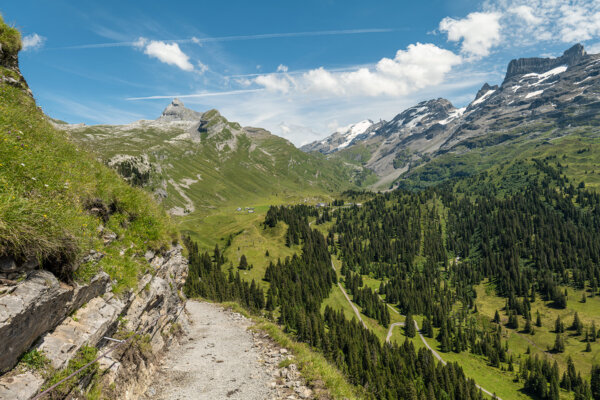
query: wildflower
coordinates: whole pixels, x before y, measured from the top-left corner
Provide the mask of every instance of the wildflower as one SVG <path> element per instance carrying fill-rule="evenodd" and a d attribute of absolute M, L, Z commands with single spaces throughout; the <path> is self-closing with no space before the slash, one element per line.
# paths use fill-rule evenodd
<path fill-rule="evenodd" d="M 23 167 L 25 167 L 25 164 L 23 163 L 19 164 Z"/>
<path fill-rule="evenodd" d="M 38 180 L 34 177 L 30 178 L 35 181 Z"/>
<path fill-rule="evenodd" d="M 45 218 L 47 218 L 47 215 L 45 214 L 42 216 Z"/>

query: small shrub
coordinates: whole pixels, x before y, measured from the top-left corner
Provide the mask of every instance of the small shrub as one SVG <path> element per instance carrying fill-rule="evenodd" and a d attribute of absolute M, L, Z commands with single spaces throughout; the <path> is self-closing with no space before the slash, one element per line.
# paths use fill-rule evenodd
<path fill-rule="evenodd" d="M 46 368 L 50 362 L 43 352 L 36 349 L 33 349 L 23 354 L 20 360 L 21 364 L 29 369 L 36 370 L 40 370 Z"/>

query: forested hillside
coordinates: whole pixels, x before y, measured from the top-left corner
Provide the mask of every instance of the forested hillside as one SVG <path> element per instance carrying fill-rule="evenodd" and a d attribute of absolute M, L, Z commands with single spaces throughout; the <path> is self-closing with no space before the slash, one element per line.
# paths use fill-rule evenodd
<path fill-rule="evenodd" d="M 330 207 L 320 208 L 309 206 L 273 207 L 267 212 L 263 230 L 275 229 L 282 223 L 286 225 L 285 246 L 301 246 L 301 252 L 284 260 L 267 262 L 263 280 L 267 298 L 264 305 L 253 296 L 258 282 L 238 290 L 240 277 L 231 271 L 227 280 L 224 268 L 217 268 L 223 282 L 229 282 L 236 296 L 255 310 L 264 307 L 287 331 L 321 351 L 344 372 L 352 383 L 366 386 L 375 398 L 410 398 L 413 388 L 417 395 L 431 396 L 428 382 L 432 383 L 433 397 L 479 396 L 474 384 L 462 378 L 461 365 L 477 383 L 502 394 L 503 399 L 530 397 L 544 399 L 591 398 L 597 375 L 590 372 L 600 349 L 597 344 L 600 302 L 600 196 L 582 183 L 573 183 L 565 174 L 559 159 L 550 157 L 520 160 L 487 173 L 448 182 L 440 186 L 416 192 L 401 190 L 376 195 L 350 191 Z M 376 331 L 347 320 L 342 310 L 320 306 L 333 295 L 332 286 L 340 279 L 364 315 L 386 329 L 390 324 L 390 307 L 407 316 L 403 335 L 391 345 L 383 344 Z M 413 319 L 419 322 L 422 337 L 446 359 L 459 364 L 448 364 L 461 378 L 439 388 L 439 376 L 419 368 L 420 363 L 435 364 L 432 355 L 414 338 Z M 330 257 L 341 260 L 340 275 L 335 274 Z M 415 385 L 415 380 L 405 377 L 421 375 L 425 385 Z M 416 360 L 416 366 L 406 366 L 407 360 Z M 487 373 L 498 375 L 491 382 Z M 482 367 L 473 370 L 470 361 Z M 400 371 L 391 366 L 406 365 Z M 206 266 L 211 258 L 203 256 Z"/>

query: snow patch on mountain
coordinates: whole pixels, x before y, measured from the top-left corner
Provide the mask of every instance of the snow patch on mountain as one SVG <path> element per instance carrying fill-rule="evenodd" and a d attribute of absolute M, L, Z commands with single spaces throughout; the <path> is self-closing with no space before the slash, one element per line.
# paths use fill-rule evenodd
<path fill-rule="evenodd" d="M 471 105 L 472 106 L 478 105 L 479 104 L 483 102 L 497 90 L 488 90 L 487 92 L 477 99 L 472 102 Z"/>
<path fill-rule="evenodd" d="M 338 150 L 347 147 L 358 135 L 363 134 L 372 124 L 373 126 L 373 121 L 369 120 L 365 120 L 340 128 L 338 128 L 335 132 L 345 137 L 345 141 L 337 147 Z"/>
<path fill-rule="evenodd" d="M 537 73 L 530 73 L 523 75 L 523 79 L 521 79 L 521 81 L 527 78 L 534 77 L 538 78 L 538 83 L 551 77 L 552 76 L 562 73 L 566 71 L 568 67 L 567 65 L 563 65 L 558 67 L 557 67 L 550 70 L 544 73 L 539 74 Z"/>
<path fill-rule="evenodd" d="M 545 91 L 543 90 L 539 90 L 537 91 L 531 92 L 526 95 L 525 98 L 526 99 L 537 96 L 543 93 Z"/>
<path fill-rule="evenodd" d="M 450 112 L 448 117 L 445 119 L 438 122 L 439 124 L 444 125 L 448 124 L 448 123 L 457 118 L 461 117 L 464 113 L 466 109 L 466 107 L 462 107 L 462 108 L 457 109 Z"/>

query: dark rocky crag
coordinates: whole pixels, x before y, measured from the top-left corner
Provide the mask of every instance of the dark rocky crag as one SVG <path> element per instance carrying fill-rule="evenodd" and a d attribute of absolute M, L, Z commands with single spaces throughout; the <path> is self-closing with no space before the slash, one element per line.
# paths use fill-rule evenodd
<path fill-rule="evenodd" d="M 531 73 L 535 73 L 540 74 L 562 65 L 573 66 L 582 60 L 587 54 L 581 44 L 576 44 L 576 45 L 565 51 L 561 57 L 555 58 L 522 58 L 511 60 L 508 66 L 505 81 L 510 78 L 516 75 L 521 75 Z"/>
<path fill-rule="evenodd" d="M 0 44 L 0 67 L 6 70 L 0 75 L 0 81 L 22 89 L 32 96 L 32 93 L 25 79 L 22 75 L 19 68 L 19 62 L 18 53 L 21 49 L 21 44 L 20 40 L 15 40 L 13 46 L 8 43 Z M 0 27 L 0 30 L 6 29 L 13 30 L 15 28 L 4 27 Z M 20 36 L 20 35 L 15 29 L 15 35 Z M 0 17 L 0 22 L 2 22 L 1 15 Z M 5 33 L 0 31 L 0 34 Z"/>

